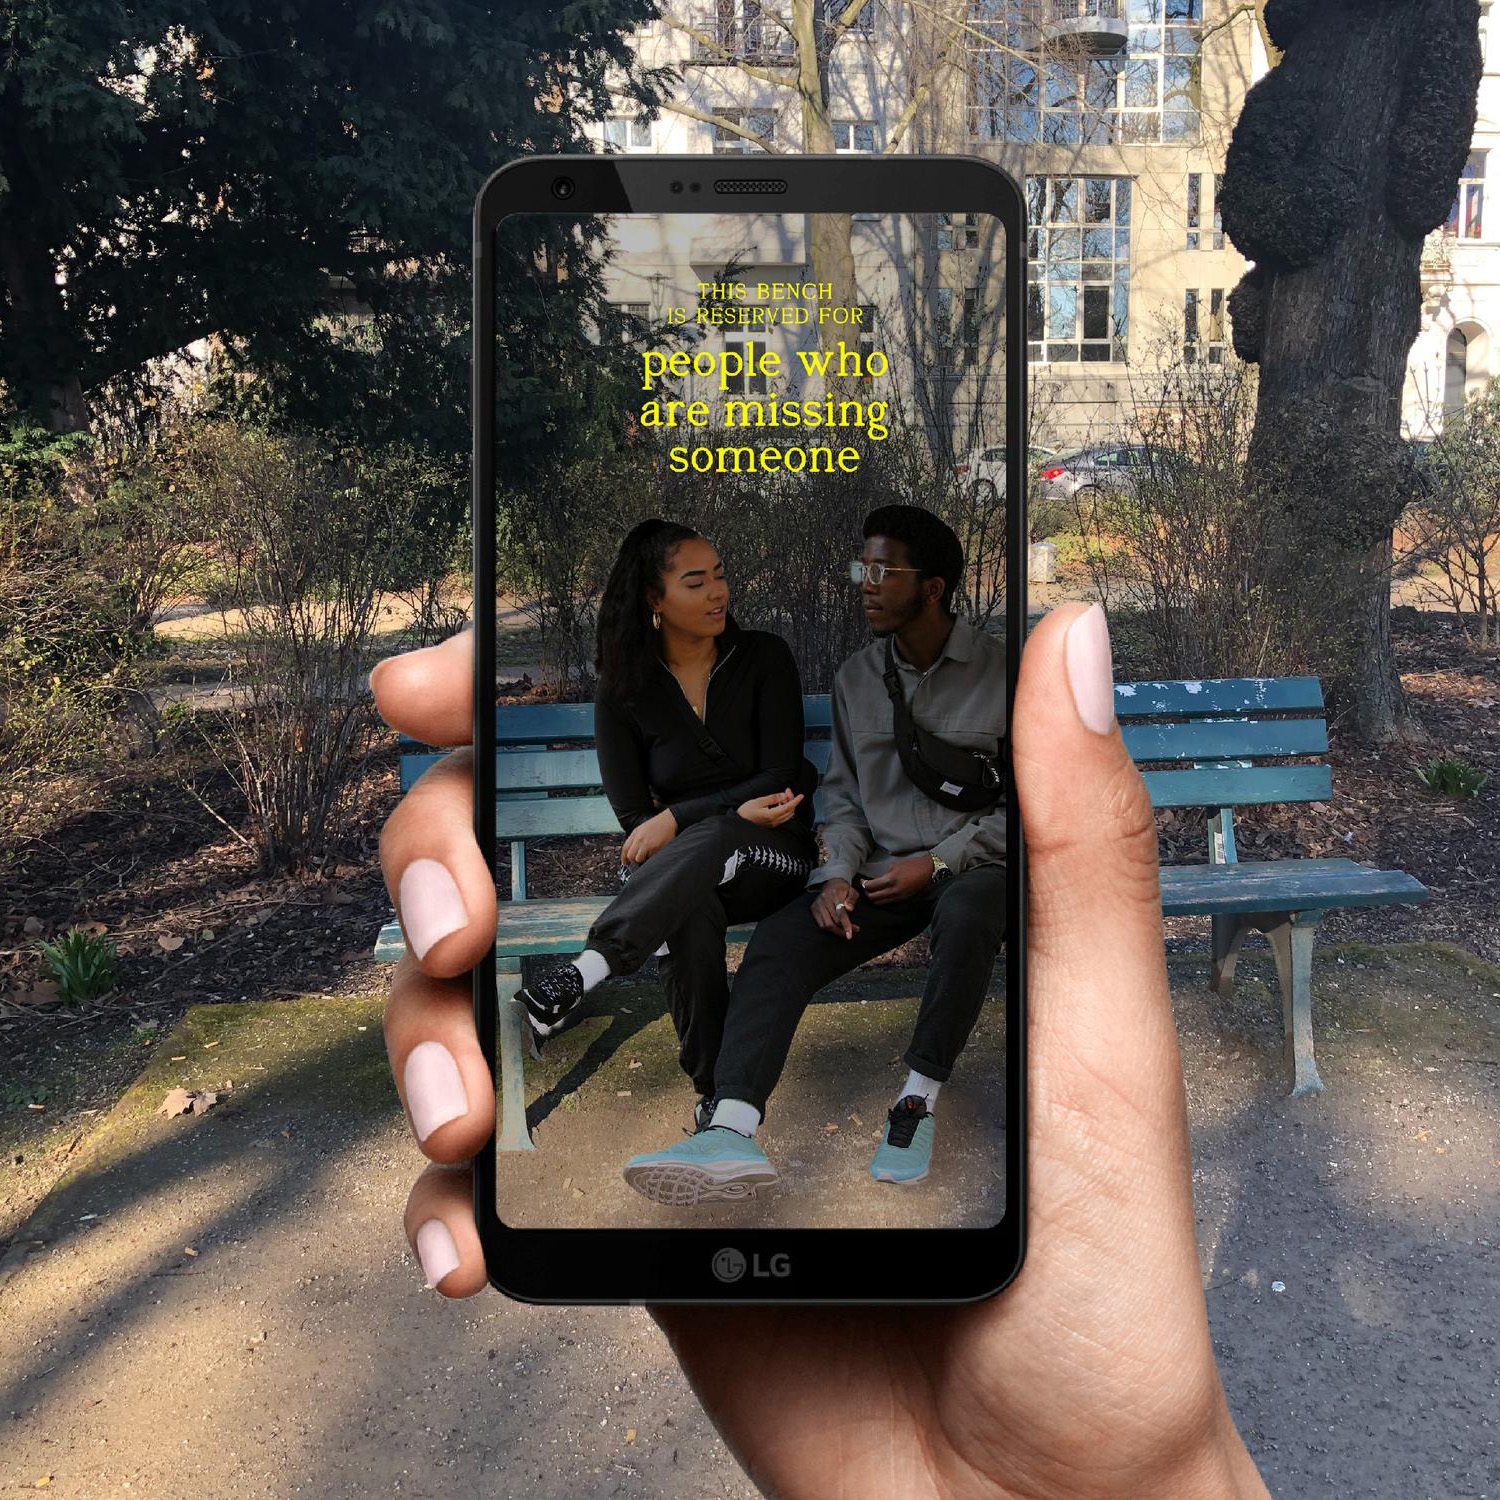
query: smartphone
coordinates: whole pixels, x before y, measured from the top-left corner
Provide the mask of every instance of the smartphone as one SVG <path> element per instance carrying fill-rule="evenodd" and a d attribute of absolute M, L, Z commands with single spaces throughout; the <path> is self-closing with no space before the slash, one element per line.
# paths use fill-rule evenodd
<path fill-rule="evenodd" d="M 496 1132 L 475 1164 L 475 1210 L 492 1283 L 514 1299 L 550 1303 L 957 1303 L 994 1295 L 1022 1266 L 1026 1218 L 1025 865 L 1006 734 L 1026 620 L 1025 204 L 1015 181 L 998 167 L 967 157 L 601 156 L 518 159 L 494 174 L 478 194 L 474 222 L 475 831 L 498 881 L 497 945 L 472 974 L 477 1031 L 496 1080 Z"/>

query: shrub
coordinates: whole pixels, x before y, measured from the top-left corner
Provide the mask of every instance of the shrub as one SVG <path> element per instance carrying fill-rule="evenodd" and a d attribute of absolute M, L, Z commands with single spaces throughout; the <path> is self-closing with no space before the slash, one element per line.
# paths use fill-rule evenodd
<path fill-rule="evenodd" d="M 1272 632 L 1266 595 L 1258 585 L 1266 563 L 1268 518 L 1257 502 L 1247 460 L 1255 406 L 1253 375 L 1245 365 L 1178 364 L 1167 364 L 1159 386 L 1136 392 L 1124 440 L 1141 446 L 1146 461 L 1126 487 L 1091 492 L 1074 505 L 1090 576 L 1108 611 L 1140 610 L 1139 626 L 1150 643 L 1154 670 L 1164 676 L 1194 678 L 1256 674 L 1264 670 Z"/>
<path fill-rule="evenodd" d="M 33 776 L 101 760 L 111 739 L 111 722 L 131 684 L 130 666 L 145 646 L 88 533 L 88 515 L 67 503 L 67 467 L 91 441 L 85 434 L 59 438 L 18 422 L 0 428 L 0 641 L 0 781 L 15 790 Z"/>
<path fill-rule="evenodd" d="M 1441 435 L 1430 447 L 1421 468 L 1421 491 L 1402 517 L 1402 563 L 1413 572 L 1417 592 L 1453 610 L 1469 643 L 1482 650 L 1500 648 L 1500 388 L 1491 387 L 1483 396 L 1469 403 L 1460 415 L 1448 417 Z"/>
<path fill-rule="evenodd" d="M 1440 757 L 1417 771 L 1418 778 L 1431 793 L 1456 798 L 1472 798 L 1477 796 L 1489 779 L 1486 774 L 1459 757 Z"/>
<path fill-rule="evenodd" d="M 63 999 L 77 1005 L 100 998 L 114 989 L 116 952 L 114 943 L 96 934 L 75 928 L 53 943 L 41 944 L 41 953 Z"/>
<path fill-rule="evenodd" d="M 405 445 L 370 452 L 351 446 L 329 452 L 307 435 L 278 436 L 220 422 L 203 426 L 187 462 L 208 535 L 225 567 L 225 595 L 240 616 L 232 631 L 226 617 L 234 706 L 223 726 L 223 743 L 203 733 L 245 798 L 263 869 L 296 868 L 325 848 L 376 721 L 366 684 L 381 595 L 390 587 L 393 567 L 409 563 L 409 530 L 433 485 L 452 481 L 451 466 Z"/>

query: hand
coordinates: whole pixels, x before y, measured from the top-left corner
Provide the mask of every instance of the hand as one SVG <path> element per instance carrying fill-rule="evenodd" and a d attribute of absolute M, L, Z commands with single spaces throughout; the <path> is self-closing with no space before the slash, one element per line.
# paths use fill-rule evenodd
<path fill-rule="evenodd" d="M 909 899 L 927 890 L 931 885 L 934 868 L 930 854 L 922 854 L 892 861 L 883 874 L 864 882 L 864 893 L 872 902 L 882 905 Z"/>
<path fill-rule="evenodd" d="M 1268 1497 L 1228 1413 L 1212 1352 L 1195 1241 L 1184 1095 L 1164 967 L 1153 820 L 1143 785 L 1112 721 L 1102 615 L 1066 604 L 1040 623 L 1026 646 L 1015 709 L 1013 753 L 1030 859 L 1030 1243 L 1026 1267 L 1011 1290 L 986 1303 L 944 1310 L 660 1308 L 655 1313 L 712 1417 L 759 1487 L 783 1500 L 899 1493 L 921 1500 L 973 1495 L 992 1500 L 1081 1500 L 1081 1496 Z M 473 841 L 468 757 L 461 752 L 428 771 L 393 814 L 381 839 L 382 864 L 394 896 L 417 858 L 451 861 L 469 920 L 397 967 L 385 1018 L 388 1050 L 407 1116 L 430 1129 L 420 1145 L 431 1160 L 408 1199 L 404 1229 L 443 1296 L 470 1296 L 488 1284 L 472 1211 L 469 1160 L 495 1126 L 492 1080 L 476 1041 L 466 970 L 494 939 L 494 888 Z M 473 646 L 467 633 L 437 647 L 380 664 L 371 681 L 387 722 L 430 744 L 460 744 L 468 737 Z M 450 1116 L 439 1068 L 412 1064 L 424 1042 L 447 1049 L 470 1104 Z M 441 904 L 427 895 L 421 922 L 403 914 L 409 941 Z M 1064 657 L 1069 628 L 1076 630 L 1072 679 Z M 1076 701 L 1106 733 L 1085 726 Z"/>
<path fill-rule="evenodd" d="M 851 939 L 860 928 L 852 922 L 849 915 L 861 894 L 847 881 L 836 878 L 823 882 L 813 900 L 812 911 L 816 924 L 825 931 Z"/>
<path fill-rule="evenodd" d="M 738 817 L 762 827 L 773 828 L 781 826 L 793 817 L 797 807 L 803 799 L 803 793 L 794 795 L 788 787 L 780 792 L 745 801 L 736 809 Z"/>
<path fill-rule="evenodd" d="M 664 809 L 638 825 L 628 835 L 622 848 L 622 859 L 627 863 L 635 865 L 641 864 L 675 837 L 677 826 L 675 816 L 670 809 Z"/>

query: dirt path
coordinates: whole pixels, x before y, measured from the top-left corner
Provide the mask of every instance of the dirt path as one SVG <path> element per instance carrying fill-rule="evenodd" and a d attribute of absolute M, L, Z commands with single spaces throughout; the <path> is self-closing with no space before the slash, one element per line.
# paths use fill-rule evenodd
<path fill-rule="evenodd" d="M 18 1240 L 0 1296 L 0 1489 L 31 1488 L 45 1475 L 56 1495 L 183 1497 L 525 1494 L 532 1500 L 685 1500 L 754 1494 L 709 1428 L 647 1319 L 637 1311 L 526 1309 L 492 1295 L 450 1306 L 427 1290 L 398 1230 L 408 1185 L 423 1163 L 394 1105 L 375 1000 L 316 1000 L 288 1004 L 197 1007 L 154 1052 L 145 1074 Z M 1315 976 L 1319 1062 L 1329 1092 L 1301 1102 L 1281 1097 L 1279 1010 L 1264 957 L 1247 954 L 1234 1000 L 1211 997 L 1200 957 L 1172 961 L 1192 1125 L 1201 1259 L 1215 1338 L 1232 1407 L 1275 1495 L 1334 1494 L 1409 1500 L 1496 1495 L 1500 1442 L 1493 1420 L 1500 1267 L 1500 970 L 1437 950 L 1349 947 L 1321 955 Z M 169 1086 L 223 1087 L 229 1098 L 204 1116 L 167 1120 L 150 1112 Z"/>

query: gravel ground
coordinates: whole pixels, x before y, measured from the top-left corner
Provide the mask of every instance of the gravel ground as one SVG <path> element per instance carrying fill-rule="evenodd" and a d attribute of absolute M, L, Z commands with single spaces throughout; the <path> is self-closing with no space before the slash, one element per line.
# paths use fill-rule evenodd
<path fill-rule="evenodd" d="M 24 1230 L 0 1270 L 0 1486 L 91 1498 L 148 1492 L 155 1497 L 498 1493 L 544 1500 L 749 1498 L 754 1493 L 709 1427 L 647 1318 L 637 1311 L 527 1309 L 492 1295 L 449 1305 L 427 1290 L 399 1232 L 401 1206 L 422 1161 L 394 1107 L 374 1000 L 201 1007 L 190 1012 Z M 1214 1333 L 1232 1409 L 1275 1495 L 1331 1493 L 1413 1500 L 1500 1496 L 1496 1331 L 1500 1290 L 1500 971 L 1448 951 L 1349 947 L 1321 954 L 1316 975 L 1319 1064 L 1329 1092 L 1297 1102 L 1281 1097 L 1278 1007 L 1265 958 L 1247 953 L 1234 1000 L 1209 995 L 1200 956 L 1172 960 L 1193 1129 L 1201 1257 Z M 152 1112 L 168 1087 L 230 1089 L 209 1114 L 167 1120 Z"/>

